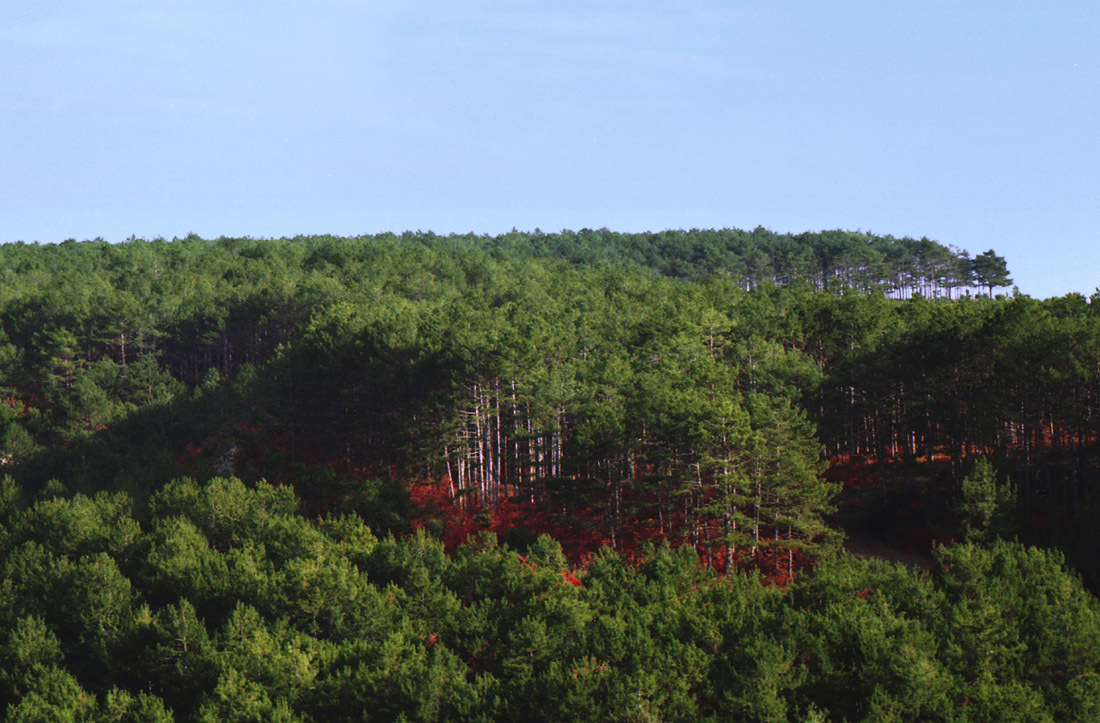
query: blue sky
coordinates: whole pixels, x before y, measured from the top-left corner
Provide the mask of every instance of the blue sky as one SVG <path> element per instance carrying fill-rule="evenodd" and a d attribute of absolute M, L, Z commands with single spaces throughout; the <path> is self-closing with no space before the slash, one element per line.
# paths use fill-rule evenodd
<path fill-rule="evenodd" d="M 1092 2 L 819 1 L 581 2 L 441 2 L 120 1 L 33 3 L 19 0 L 0 7 L 0 242 L 198 235 L 271 237 L 315 233 L 354 234 L 422 229 L 440 233 L 602 227 L 623 231 L 764 226 L 780 232 L 842 228 L 930 238 L 977 253 L 992 248 L 1006 257 L 1020 291 L 1036 296 L 1094 292 L 1100 281 L 1100 14 Z"/>

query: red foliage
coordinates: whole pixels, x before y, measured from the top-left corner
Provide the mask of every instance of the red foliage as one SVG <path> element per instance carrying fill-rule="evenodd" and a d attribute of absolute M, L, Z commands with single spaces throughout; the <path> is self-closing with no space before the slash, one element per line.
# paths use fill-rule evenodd
<path fill-rule="evenodd" d="M 182 469 L 185 470 L 195 463 L 203 452 L 202 447 L 189 442 L 184 449 L 177 457 L 177 466 Z"/>
<path fill-rule="evenodd" d="M 470 498 L 453 498 L 450 480 L 408 482 L 408 492 L 417 513 L 410 523 L 414 529 L 428 527 L 438 534 L 448 554 L 479 532 L 493 532 L 499 536 L 548 534 L 555 539 L 574 568 L 561 572 L 564 583 L 576 586 L 583 584 L 575 566 L 586 564 L 602 546 L 613 547 L 624 560 L 636 563 L 642 561 L 647 544 L 666 541 L 674 547 L 686 544 L 694 546 L 702 564 L 724 574 L 728 572 L 726 552 L 714 541 L 691 538 L 692 521 L 682 511 L 671 511 L 654 496 L 636 495 L 630 502 L 635 512 L 622 520 L 612 546 L 607 517 L 598 501 L 587 506 L 541 505 L 528 499 L 504 498 L 491 507 L 474 504 Z M 732 563 L 738 568 L 757 570 L 765 583 L 785 588 L 792 574 L 812 566 L 812 560 L 798 552 L 791 554 L 785 548 L 758 548 L 753 555 L 749 550 L 738 550 Z M 287 454 L 290 440 L 256 426 L 237 424 L 235 430 L 241 452 L 236 463 L 245 472 L 274 453 Z M 860 459 L 845 460 L 826 471 L 825 478 L 856 488 L 880 485 L 880 479 L 872 464 Z M 323 459 L 315 451 L 298 445 L 294 451 L 295 461 L 309 465 L 325 465 L 350 477 L 363 478 L 368 471 L 352 466 L 347 459 Z M 200 444 L 188 444 L 178 457 L 178 465 L 185 470 L 197 463 L 206 450 L 219 446 L 215 438 Z M 934 540 L 926 539 L 907 541 L 912 547 L 927 550 Z M 391 478 L 399 477 L 396 468 L 388 469 Z M 277 471 L 273 480 L 268 469 L 268 479 L 280 484 Z M 642 475 L 644 470 L 635 469 L 635 475 Z"/>
<path fill-rule="evenodd" d="M 433 522 L 442 525 L 442 541 L 448 554 L 476 533 L 487 531 L 502 535 L 513 529 L 524 529 L 536 534 L 548 533 L 561 544 L 564 552 L 569 559 L 581 561 L 588 558 L 604 544 L 610 544 L 610 540 L 593 531 L 601 529 L 599 514 L 587 510 L 571 511 L 569 515 L 551 512 L 528 501 L 520 502 L 504 499 L 491 509 L 470 503 L 464 505 L 450 498 L 449 486 L 445 484 L 415 483 L 409 485 L 410 499 L 421 513 L 411 522 L 414 529 L 426 526 Z"/>
<path fill-rule="evenodd" d="M 873 471 L 871 467 L 878 467 L 874 463 L 870 463 L 860 458 L 851 458 L 845 455 L 832 460 L 829 467 L 822 476 L 830 482 L 841 483 L 846 488 L 859 488 L 876 487 L 881 485 L 881 478 L 877 471 Z"/>
<path fill-rule="evenodd" d="M 564 509 L 557 507 L 551 510 L 526 500 L 503 499 L 494 508 L 485 508 L 469 503 L 464 505 L 450 498 L 450 485 L 445 480 L 441 483 L 420 482 L 409 484 L 410 497 L 420 513 L 413 521 L 414 529 L 431 526 L 441 530 L 441 538 L 447 552 L 451 553 L 471 536 L 486 531 L 503 535 L 516 528 L 535 534 L 549 534 L 560 544 L 565 555 L 574 565 L 572 571 L 561 571 L 564 582 L 576 586 L 584 584 L 577 574 L 577 566 L 586 564 L 601 547 L 611 545 L 603 515 L 596 510 L 587 508 Z M 811 559 L 796 551 L 790 556 L 786 549 L 757 549 L 755 556 L 743 549 L 736 556 L 735 563 L 738 568 L 758 570 L 764 583 L 785 589 L 791 574 L 812 566 Z M 647 543 L 658 543 L 665 539 L 674 547 L 693 543 L 685 533 L 668 539 L 663 535 L 654 513 L 624 520 L 615 545 L 616 552 L 628 562 L 637 563 L 644 561 L 644 549 Z M 711 567 L 720 573 L 728 572 L 725 553 L 701 542 L 696 548 L 702 565 Z M 687 529 L 682 514 L 673 515 L 672 529 Z"/>

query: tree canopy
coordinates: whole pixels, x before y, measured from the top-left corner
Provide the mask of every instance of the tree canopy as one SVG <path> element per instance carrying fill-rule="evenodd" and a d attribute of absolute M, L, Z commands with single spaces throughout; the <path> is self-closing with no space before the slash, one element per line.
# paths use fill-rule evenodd
<path fill-rule="evenodd" d="M 991 250 L 976 256 L 929 241 L 838 231 L 789 235 L 757 228 L 622 234 L 607 230 L 450 237 L 418 232 L 346 238 L 141 240 L 0 245 L 0 475 L 0 704 L 9 720 L 327 720 L 672 719 L 695 720 L 1087 720 L 1100 714 L 1097 566 L 1100 299 L 1072 296 L 1044 301 L 993 292 L 1011 283 L 1005 262 Z M 920 516 L 941 542 L 924 572 L 845 554 L 837 521 L 859 495 L 872 500 L 887 529 Z M 837 470 L 857 469 L 866 488 L 841 490 Z"/>

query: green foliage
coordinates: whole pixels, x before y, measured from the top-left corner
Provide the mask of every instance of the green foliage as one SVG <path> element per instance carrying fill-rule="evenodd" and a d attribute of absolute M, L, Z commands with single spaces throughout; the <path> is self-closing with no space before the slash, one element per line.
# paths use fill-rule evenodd
<path fill-rule="evenodd" d="M 77 494 L 71 498 L 55 497 L 40 500 L 20 515 L 13 525 L 16 534 L 23 539 L 38 542 L 55 554 L 72 556 L 77 554 L 108 553 L 116 559 L 127 560 L 131 554 L 141 532 L 139 524 L 130 516 L 131 502 L 125 494 L 110 494 L 102 492 L 91 498 Z"/>
<path fill-rule="evenodd" d="M 946 715 L 950 708 L 951 677 L 937 653 L 941 598 L 930 582 L 883 563 L 839 558 L 811 578 L 799 583 L 792 592 L 796 604 L 788 624 L 795 631 L 797 658 L 809 675 L 804 692 L 817 704 L 851 719 L 892 715 L 907 719 L 937 719 Z"/>
<path fill-rule="evenodd" d="M 1010 536 L 1015 516 L 1015 493 L 1010 484 L 998 485 L 992 465 L 987 458 L 980 458 L 975 462 L 971 473 L 961 481 L 961 500 L 957 507 L 964 524 L 964 539 L 968 542 L 986 542 Z"/>
<path fill-rule="evenodd" d="M 239 723 L 254 721 L 268 721 L 285 723 L 302 719 L 291 712 L 286 702 L 282 700 L 272 701 L 268 693 L 263 686 L 247 679 L 233 668 L 219 677 L 216 686 L 212 692 L 205 696 L 196 716 L 196 720 L 206 723 L 214 723 L 224 721 Z"/>
<path fill-rule="evenodd" d="M 70 674 L 64 670 L 55 666 L 38 670 L 31 680 L 27 690 L 20 695 L 17 702 L 13 701 L 8 703 L 4 720 L 22 723 L 36 723 L 40 721 L 49 721 L 84 720 L 93 718 L 96 704 L 95 696 L 80 686 L 79 682 Z"/>
<path fill-rule="evenodd" d="M 39 534 L 44 502 L 18 512 L 0 580 L 5 625 L 0 647 L 0 689 L 11 720 L 74 715 L 103 720 L 342 719 L 370 715 L 389 720 L 491 719 L 730 719 L 1064 720 L 1088 718 L 1100 702 L 1095 672 L 1100 660 L 1100 608 L 1054 554 L 1009 543 L 941 548 L 933 577 L 885 564 L 836 556 L 780 592 L 743 573 L 721 577 L 702 566 L 690 546 L 650 548 L 641 564 L 631 564 L 606 548 L 570 583 L 571 570 L 558 543 L 543 535 L 521 555 L 484 536 L 446 556 L 440 544 L 424 535 L 379 540 L 349 515 L 310 521 L 296 514 L 297 500 L 266 486 L 250 490 L 231 479 L 201 484 L 180 480 L 156 497 L 147 530 L 121 546 L 111 534 L 79 534 L 80 525 L 44 544 L 24 537 Z M 110 531 L 111 499 L 74 498 L 50 500 L 61 519 L 90 519 Z M 217 515 L 226 499 L 239 505 L 230 520 Z"/>
<path fill-rule="evenodd" d="M 1025 685 L 1041 691 L 1054 710 L 1067 710 L 1082 704 L 1069 695 L 1066 686 L 1076 681 L 1073 691 L 1087 694 L 1088 682 L 1096 671 L 1091 659 L 1100 652 L 1100 612 L 1095 601 L 1065 569 L 1062 556 L 1057 553 L 998 541 L 988 548 L 970 545 L 942 549 L 939 558 L 939 582 L 950 605 L 950 625 L 945 641 L 945 657 L 966 679 L 985 685 Z"/>
<path fill-rule="evenodd" d="M 215 478 L 201 486 L 189 479 L 174 480 L 151 498 L 149 504 L 153 515 L 163 518 L 178 517 L 188 520 L 201 531 L 216 549 L 223 550 L 249 543 L 295 544 L 294 540 L 284 541 L 280 523 L 297 511 L 298 502 L 291 489 L 272 486 L 262 482 L 252 489 L 247 488 L 241 480 L 234 478 Z"/>
<path fill-rule="evenodd" d="M 5 698 L 10 700 L 24 694 L 35 686 L 38 678 L 45 670 L 63 665 L 63 659 L 60 640 L 40 617 L 26 616 L 18 619 L 13 627 L 7 632 L 7 639 L 3 649 L 4 666 L 2 683 Z"/>
<path fill-rule="evenodd" d="M 980 254 L 973 259 L 971 269 L 976 284 L 980 287 L 987 287 L 991 296 L 993 287 L 1003 287 L 1011 285 L 1013 281 L 1009 277 L 1006 263 L 1004 259 L 998 256 L 991 249 Z"/>
<path fill-rule="evenodd" d="M 112 689 L 103 696 L 97 720 L 106 723 L 170 723 L 175 719 L 160 699 L 140 691 L 135 694 L 125 690 Z"/>

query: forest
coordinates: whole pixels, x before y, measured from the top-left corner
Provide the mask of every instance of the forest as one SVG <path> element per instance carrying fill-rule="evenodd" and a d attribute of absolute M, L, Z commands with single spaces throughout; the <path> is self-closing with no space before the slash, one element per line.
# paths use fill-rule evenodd
<path fill-rule="evenodd" d="M 1057 721 L 1100 719 L 1100 490 L 1100 295 L 1035 300 L 1012 289 L 1006 261 L 991 250 L 976 255 L 931 241 L 845 231 L 779 234 L 760 228 L 627 234 L 601 230 L 441 236 L 426 231 L 353 237 L 132 239 L 0 244 L 0 699 L 7 720 L 180 721 L 474 720 Z"/>

